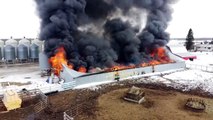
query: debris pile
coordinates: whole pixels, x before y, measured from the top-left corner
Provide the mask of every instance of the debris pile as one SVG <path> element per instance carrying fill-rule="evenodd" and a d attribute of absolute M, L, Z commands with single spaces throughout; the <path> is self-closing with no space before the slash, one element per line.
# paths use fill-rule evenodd
<path fill-rule="evenodd" d="M 132 86 L 124 96 L 124 100 L 131 101 L 129 102 L 134 102 L 140 104 L 145 101 L 145 97 L 144 99 L 145 95 L 145 92 L 141 90 L 143 89 L 133 86 Z"/>
<path fill-rule="evenodd" d="M 205 110 L 206 109 L 206 105 L 204 101 L 200 99 L 196 98 L 189 98 L 186 103 L 185 106 L 187 108 L 193 111 L 201 112 Z"/>

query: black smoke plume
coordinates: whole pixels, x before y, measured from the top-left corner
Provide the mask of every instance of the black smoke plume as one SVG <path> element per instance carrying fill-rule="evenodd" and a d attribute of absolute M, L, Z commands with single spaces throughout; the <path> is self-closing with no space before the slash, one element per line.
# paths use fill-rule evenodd
<path fill-rule="evenodd" d="M 149 53 L 153 48 L 164 46 L 168 43 L 169 38 L 169 34 L 165 32 L 166 29 L 171 18 L 171 12 L 172 14 L 171 6 L 175 0 L 35 0 L 39 16 L 41 20 L 40 39 L 45 41 L 45 52 L 49 57 L 53 56 L 57 48 L 61 46 L 65 48 L 67 59 L 74 65 L 76 70 L 79 66 L 84 66 L 90 69 L 96 67 L 110 67 L 117 64 L 122 64 L 126 65 L 131 64 L 138 64 L 150 59 Z M 144 19 L 147 23 L 141 23 Z M 141 24 L 145 27 L 143 29 Z M 136 15 L 133 11 L 136 11 Z M 135 17 L 135 19 L 131 20 Z"/>

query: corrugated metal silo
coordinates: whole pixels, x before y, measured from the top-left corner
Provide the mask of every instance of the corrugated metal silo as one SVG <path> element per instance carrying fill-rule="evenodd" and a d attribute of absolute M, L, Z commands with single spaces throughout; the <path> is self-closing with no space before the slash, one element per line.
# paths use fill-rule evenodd
<path fill-rule="evenodd" d="M 28 47 L 30 46 L 30 41 L 28 40 L 24 37 L 24 38 L 19 41 L 19 45 L 23 44 L 24 45 Z"/>
<path fill-rule="evenodd" d="M 30 41 L 28 40 L 24 37 L 24 38 L 19 41 L 19 45 L 25 45 L 27 48 L 27 55 L 29 56 L 30 45 Z"/>
<path fill-rule="evenodd" d="M 42 52 L 43 51 L 42 47 L 43 49 L 42 45 L 43 47 L 44 42 L 36 38 L 36 40 L 35 38 L 32 42 L 32 44 L 37 44 L 35 45 L 39 46 L 39 52 Z"/>
<path fill-rule="evenodd" d="M 12 45 L 13 47 L 17 47 L 18 43 L 18 42 L 11 37 L 11 39 L 8 39 L 5 43 L 5 45 Z"/>
<path fill-rule="evenodd" d="M 6 61 L 14 61 L 15 59 L 15 47 L 11 45 L 6 45 L 4 49 L 4 57 Z"/>
<path fill-rule="evenodd" d="M 1 61 L 3 56 L 2 55 L 2 50 L 1 52 L 2 49 L 0 47 L 0 63 Z"/>
<path fill-rule="evenodd" d="M 4 41 L 2 40 L 0 40 L 0 62 L 2 60 L 3 56 Z"/>
<path fill-rule="evenodd" d="M 30 47 L 30 58 L 33 59 L 38 59 L 39 57 L 39 46 L 35 45 L 37 44 L 32 44 Z"/>
<path fill-rule="evenodd" d="M 5 42 L 5 46 L 10 45 L 14 47 L 15 49 L 15 59 L 17 56 L 17 50 L 18 42 L 11 37 L 11 39 L 10 39 Z M 5 53 L 5 52 L 4 51 L 4 53 Z M 6 56 L 6 55 L 5 54 L 5 56 Z"/>
<path fill-rule="evenodd" d="M 28 47 L 22 44 L 20 44 L 17 49 L 18 59 L 19 60 L 21 61 L 29 59 L 28 58 Z"/>
<path fill-rule="evenodd" d="M 43 52 L 42 52 L 40 53 L 39 54 L 39 64 L 40 70 L 47 70 L 51 68 L 49 63 L 47 55 Z"/>
<path fill-rule="evenodd" d="M 0 47 L 3 47 L 4 45 L 4 41 L 2 40 L 0 40 Z"/>

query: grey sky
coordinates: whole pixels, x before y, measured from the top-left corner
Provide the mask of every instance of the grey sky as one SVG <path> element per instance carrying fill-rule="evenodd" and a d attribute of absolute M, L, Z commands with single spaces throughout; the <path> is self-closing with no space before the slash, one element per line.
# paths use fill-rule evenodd
<path fill-rule="evenodd" d="M 213 15 L 212 13 L 213 9 L 212 4 L 213 6 L 213 0 L 178 0 L 180 1 L 176 4 L 174 6 L 173 20 L 171 21 L 169 26 L 167 30 L 171 35 L 171 37 L 186 37 L 189 28 L 192 28 L 194 32 L 194 36 L 197 37 L 213 37 Z"/>

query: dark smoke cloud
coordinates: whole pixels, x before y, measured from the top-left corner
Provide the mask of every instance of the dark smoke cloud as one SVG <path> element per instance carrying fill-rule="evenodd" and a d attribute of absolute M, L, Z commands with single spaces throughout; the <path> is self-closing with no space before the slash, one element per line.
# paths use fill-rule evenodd
<path fill-rule="evenodd" d="M 112 66 L 116 63 L 113 62 L 116 61 L 118 57 L 117 55 L 111 47 L 110 42 L 102 38 L 98 38 L 97 36 L 89 34 L 84 34 L 80 36 L 79 41 L 77 41 L 77 45 L 79 50 L 80 50 L 79 52 L 84 62 L 85 60 L 89 67 L 98 66 Z"/>
<path fill-rule="evenodd" d="M 165 46 L 168 42 L 169 38 L 169 34 L 165 32 L 166 29 L 169 21 L 171 20 L 171 7 L 170 9 L 168 2 L 170 0 L 140 0 L 142 1 L 137 1 L 137 5 L 142 6 L 145 8 L 149 10 L 148 18 L 145 29 L 143 31 L 139 36 L 140 39 L 142 44 L 141 45 L 142 48 L 146 47 L 144 46 L 154 47 L 161 46 Z"/>
<path fill-rule="evenodd" d="M 140 41 L 136 36 L 136 33 L 133 28 L 132 29 L 129 23 L 126 23 L 124 22 L 120 19 L 115 19 L 107 21 L 104 27 L 105 27 L 105 31 L 107 35 L 108 33 L 111 39 L 111 45 L 112 47 L 116 52 L 119 56 L 117 57 L 119 57 L 117 62 L 122 63 L 139 63 L 141 60 L 139 51 Z"/>
<path fill-rule="evenodd" d="M 67 57 L 70 63 L 74 64 L 76 69 L 81 66 L 84 66 L 88 68 L 99 67 L 108 67 L 117 64 L 138 64 L 143 61 L 146 61 L 150 59 L 148 52 L 154 48 L 167 45 L 169 38 L 169 34 L 165 32 L 166 29 L 171 18 L 172 11 L 170 6 L 175 0 L 35 0 L 37 4 L 37 8 L 41 21 L 40 39 L 45 40 L 45 51 L 49 57 L 54 55 L 56 49 L 61 46 L 65 48 Z M 141 26 L 133 26 L 132 22 L 128 21 L 131 14 L 131 9 L 137 8 L 138 12 L 142 14 L 146 12 L 148 18 L 139 17 L 146 20 L 145 28 L 140 32 Z M 86 29 L 83 32 L 80 28 Z M 139 21 L 137 18 L 135 22 Z M 141 15 L 137 14 L 136 17 Z"/>
<path fill-rule="evenodd" d="M 87 5 L 86 3 L 85 13 L 90 17 L 96 19 L 105 19 L 109 14 L 115 10 L 115 7 L 113 5 L 109 4 L 106 2 L 102 0 L 86 0 Z"/>

